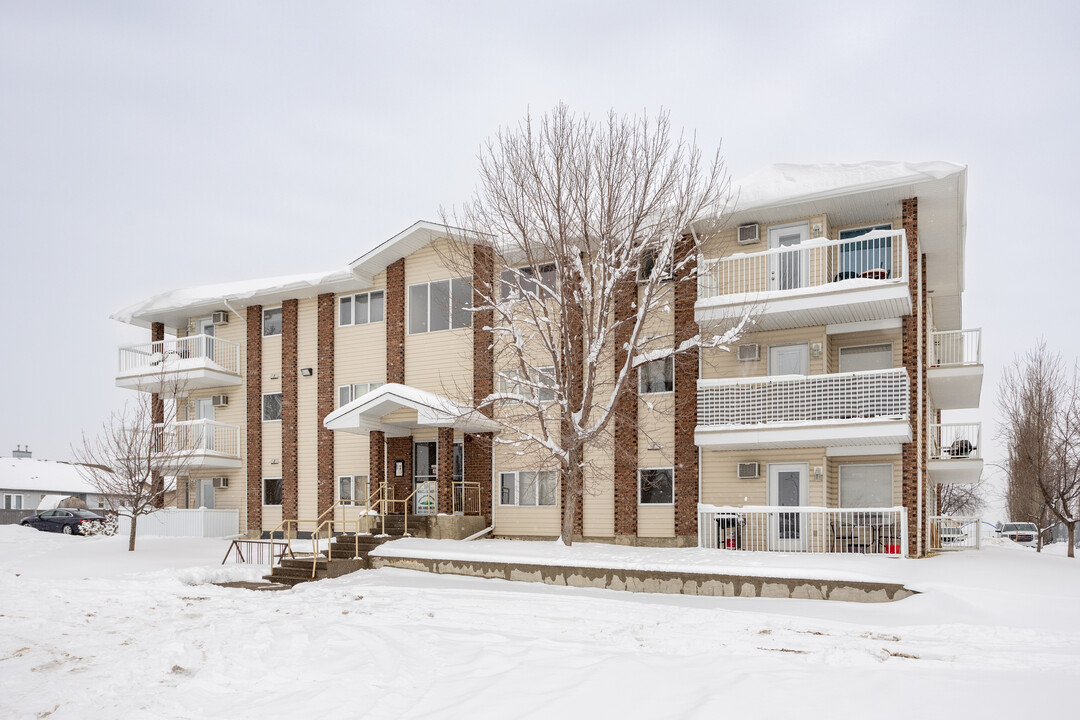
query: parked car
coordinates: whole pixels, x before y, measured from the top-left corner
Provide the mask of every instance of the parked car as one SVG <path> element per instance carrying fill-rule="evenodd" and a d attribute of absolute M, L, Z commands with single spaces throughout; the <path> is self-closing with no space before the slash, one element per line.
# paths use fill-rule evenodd
<path fill-rule="evenodd" d="M 23 519 L 20 524 L 24 526 L 29 526 L 43 531 L 60 532 L 64 534 L 81 534 L 81 528 L 84 523 L 99 522 L 104 523 L 106 518 L 89 510 L 74 508 L 61 508 L 57 509 L 46 510 L 33 516 Z"/>
<path fill-rule="evenodd" d="M 1034 548 L 1037 544 L 1038 527 L 1033 523 L 1027 522 L 1019 522 L 1017 523 L 1008 523 L 1004 525 L 999 532 L 999 536 L 1005 538 L 1009 539 L 1021 545 Z"/>
<path fill-rule="evenodd" d="M 940 539 L 943 546 L 948 545 L 957 545 L 966 543 L 968 539 L 966 534 L 961 527 L 955 527 L 945 526 L 940 528 Z"/>

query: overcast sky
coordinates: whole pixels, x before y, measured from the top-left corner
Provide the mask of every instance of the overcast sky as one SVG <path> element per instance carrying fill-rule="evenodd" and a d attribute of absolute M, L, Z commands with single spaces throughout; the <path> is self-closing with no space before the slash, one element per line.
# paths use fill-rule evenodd
<path fill-rule="evenodd" d="M 979 418 L 992 435 L 1000 367 L 1041 336 L 1070 359 L 1080 355 L 1076 295 L 1080 282 L 1080 243 L 1061 226 L 1078 201 L 1078 3 L 1011 2 L 927 3 L 434 2 L 61 2 L 0 0 L 0 304 L 13 324 L 0 343 L 0 456 L 28 443 L 38 458 L 68 459 L 71 445 L 129 395 L 113 386 L 118 345 L 148 340 L 148 332 L 113 323 L 110 312 L 172 287 L 335 268 L 411 224 L 464 201 L 475 187 L 478 147 L 500 127 L 564 101 L 585 114 L 670 110 L 673 124 L 693 131 L 708 150 L 722 141 L 729 169 L 736 179 L 772 163 L 944 159 L 969 165 L 965 327 L 982 327 L 986 376 Z M 1039 252 L 1039 237 L 1050 238 L 1053 251 Z"/>

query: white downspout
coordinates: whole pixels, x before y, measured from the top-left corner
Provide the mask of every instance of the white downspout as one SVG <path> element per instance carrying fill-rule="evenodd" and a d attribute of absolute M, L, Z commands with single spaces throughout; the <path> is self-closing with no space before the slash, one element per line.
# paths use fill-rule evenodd
<path fill-rule="evenodd" d="M 917 310 L 918 314 L 917 323 L 917 355 L 918 359 L 917 382 L 917 501 L 917 557 L 921 557 L 923 553 L 923 467 L 923 402 L 924 392 L 923 383 L 924 371 L 923 342 L 924 320 L 923 285 L 923 264 L 921 247 L 916 247 L 917 257 L 917 271 L 918 275 L 917 284 Z"/>

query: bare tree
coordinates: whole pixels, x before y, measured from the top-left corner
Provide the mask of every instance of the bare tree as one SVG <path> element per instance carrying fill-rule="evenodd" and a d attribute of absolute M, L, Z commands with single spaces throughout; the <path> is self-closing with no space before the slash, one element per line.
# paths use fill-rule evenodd
<path fill-rule="evenodd" d="M 534 455 L 542 467 L 559 471 L 563 510 L 562 541 L 571 544 L 591 458 L 611 457 L 613 420 L 621 413 L 636 417 L 637 403 L 618 402 L 638 379 L 637 368 L 644 362 L 670 359 L 696 348 L 726 346 L 739 336 L 745 319 L 712 329 L 707 338 L 674 322 L 675 294 L 688 290 L 696 298 L 696 261 L 702 246 L 719 232 L 729 197 L 729 182 L 719 149 L 711 159 L 704 158 L 693 138 L 673 137 L 666 112 L 654 117 L 620 117 L 611 111 L 602 122 L 574 114 L 561 104 L 535 122 L 531 114 L 517 127 L 503 129 L 481 149 L 479 186 L 472 201 L 458 213 L 442 216 L 455 247 L 469 249 L 460 259 L 462 268 L 472 268 L 478 245 L 492 265 L 490 277 L 473 277 L 473 310 L 476 330 L 490 331 L 494 373 L 500 377 L 493 394 L 472 401 L 502 428 L 495 443 L 511 444 L 519 455 Z M 468 236 L 453 227 L 469 228 Z"/>
<path fill-rule="evenodd" d="M 1080 376 L 1075 368 L 1069 376 L 1060 355 L 1049 352 L 1043 340 L 1026 355 L 1016 359 L 1005 370 L 1000 388 L 999 408 L 1002 414 L 1001 431 L 1008 448 L 1007 483 L 1007 499 L 1011 518 L 1035 522 L 1040 529 L 1038 547 L 1041 551 L 1043 532 L 1052 524 L 1065 523 L 1069 530 L 1068 557 L 1073 557 L 1074 528 L 1080 509 Z"/>
<path fill-rule="evenodd" d="M 980 480 L 974 483 L 949 483 L 938 485 L 938 498 L 937 502 L 939 514 L 944 515 L 969 516 L 976 515 L 984 505 L 983 493 L 984 479 Z"/>
<path fill-rule="evenodd" d="M 135 551 L 137 519 L 161 508 L 166 494 L 175 487 L 174 476 L 185 474 L 194 453 L 208 441 L 205 434 L 214 430 L 200 425 L 177 424 L 175 399 L 186 395 L 182 382 L 163 368 L 156 379 L 160 394 L 137 390 L 135 399 L 126 403 L 122 409 L 111 413 L 95 436 L 83 435 L 81 445 L 73 448 L 80 474 L 103 496 L 110 511 L 130 518 L 128 551 Z"/>

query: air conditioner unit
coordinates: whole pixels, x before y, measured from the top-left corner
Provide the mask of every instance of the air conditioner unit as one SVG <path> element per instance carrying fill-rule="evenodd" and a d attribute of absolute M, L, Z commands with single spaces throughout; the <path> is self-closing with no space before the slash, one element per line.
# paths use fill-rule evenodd
<path fill-rule="evenodd" d="M 738 465 L 737 475 L 738 479 L 753 479 L 759 477 L 759 462 L 740 462 Z"/>
<path fill-rule="evenodd" d="M 223 407 L 228 406 L 228 395 L 222 394 L 216 395 L 211 395 L 211 403 L 213 407 Z"/>
<path fill-rule="evenodd" d="M 212 322 L 214 325 L 227 324 L 228 320 L 229 313 L 226 311 L 215 311 L 212 315 Z"/>
<path fill-rule="evenodd" d="M 742 245 L 755 243 L 759 241 L 759 227 L 757 223 L 744 225 L 738 227 L 738 243 Z"/>
<path fill-rule="evenodd" d="M 225 477 L 213 477 L 212 480 L 212 485 L 214 489 L 227 489 L 229 486 L 229 478 Z"/>
<path fill-rule="evenodd" d="M 760 347 L 758 343 L 749 343 L 747 344 L 742 344 L 738 346 L 738 359 L 741 361 L 756 361 L 760 359 Z"/>

